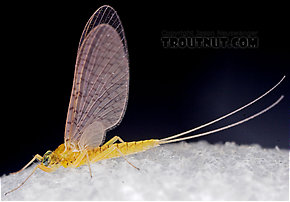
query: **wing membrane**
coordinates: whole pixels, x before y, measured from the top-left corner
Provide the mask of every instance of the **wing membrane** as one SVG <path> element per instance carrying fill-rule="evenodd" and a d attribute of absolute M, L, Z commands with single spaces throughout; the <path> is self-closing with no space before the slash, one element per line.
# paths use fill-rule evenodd
<path fill-rule="evenodd" d="M 116 11 L 111 7 L 107 5 L 105 5 L 97 9 L 97 10 L 90 18 L 87 23 L 83 31 L 79 44 L 79 49 L 83 41 L 92 29 L 101 24 L 107 24 L 112 26 L 117 31 L 120 36 L 120 37 L 122 40 L 124 50 L 127 56 L 128 56 L 127 45 L 124 32 L 123 27 L 119 18 Z"/>
<path fill-rule="evenodd" d="M 127 47 L 122 26 L 118 16 L 114 10 L 108 6 L 103 6 L 97 10 L 88 22 L 84 30 L 80 41 L 76 63 L 74 80 L 67 118 L 65 134 L 65 141 L 74 145 L 79 144 L 82 146 L 91 146 L 95 147 L 100 145 L 104 139 L 106 131 L 119 124 L 124 114 L 126 107 L 128 98 L 129 78 L 129 71 Z"/>

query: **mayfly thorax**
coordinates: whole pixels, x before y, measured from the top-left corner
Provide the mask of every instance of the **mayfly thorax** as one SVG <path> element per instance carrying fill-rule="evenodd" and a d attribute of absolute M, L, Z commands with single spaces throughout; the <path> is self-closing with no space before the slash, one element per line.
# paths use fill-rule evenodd
<path fill-rule="evenodd" d="M 239 121 L 214 130 L 185 137 L 180 137 L 212 124 L 238 112 L 260 100 L 274 89 L 281 83 L 285 76 L 273 87 L 265 93 L 251 102 L 230 113 L 212 121 L 195 128 L 179 134 L 160 139 L 155 139 L 132 142 L 124 142 L 120 137 L 116 136 L 104 143 L 106 131 L 110 130 L 117 126 L 121 121 L 124 115 L 128 101 L 129 81 L 129 61 L 127 45 L 122 24 L 115 10 L 111 7 L 106 5 L 99 8 L 91 17 L 87 23 L 82 34 L 79 44 L 75 68 L 73 86 L 67 116 L 64 139 L 64 144 L 61 144 L 55 151 L 48 151 L 42 156 L 38 154 L 25 166 L 16 173 L 21 172 L 36 160 L 42 162 L 37 165 L 29 176 L 17 187 L 6 193 L 6 194 L 14 191 L 21 187 L 38 168 L 46 172 L 53 172 L 61 166 L 66 167 L 75 168 L 85 164 L 88 165 L 89 173 L 92 175 L 90 164 L 105 159 L 117 157 L 122 157 L 131 165 L 137 169 L 136 167 L 127 160 L 125 156 L 134 153 L 144 151 L 163 144 L 191 139 L 217 132 L 233 127 L 256 117 L 267 111 L 280 102 L 283 96 L 271 105 L 257 113 Z"/>

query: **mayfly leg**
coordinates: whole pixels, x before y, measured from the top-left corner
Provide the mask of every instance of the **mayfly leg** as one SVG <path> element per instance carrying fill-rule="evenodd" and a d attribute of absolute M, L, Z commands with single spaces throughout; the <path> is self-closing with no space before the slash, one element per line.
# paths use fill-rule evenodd
<path fill-rule="evenodd" d="M 20 185 L 13 189 L 5 193 L 6 196 L 7 194 L 12 192 L 18 189 L 25 184 L 25 183 L 32 175 L 37 169 L 38 168 L 46 172 L 52 172 L 56 169 L 46 167 L 46 166 L 40 164 L 36 166 L 31 173 Z M 21 171 L 23 170 L 32 163 L 35 159 L 41 160 L 42 158 L 41 156 L 37 154 L 25 167 L 20 170 L 20 171 L 14 173 L 22 172 Z M 39 158 L 40 156 L 40 159 Z"/>
<path fill-rule="evenodd" d="M 92 177 L 92 173 L 91 169 L 90 162 L 87 150 L 86 151 L 86 157 L 89 169 L 90 175 L 91 179 Z"/>
<path fill-rule="evenodd" d="M 117 150 L 119 154 L 120 152 L 121 157 L 123 157 L 126 161 L 128 163 L 133 167 L 138 170 L 140 170 L 140 169 L 132 164 L 118 148 L 114 145 L 112 144 L 118 140 L 122 142 L 124 142 L 120 137 L 116 136 L 114 137 L 105 144 L 103 145 L 109 145 L 110 147 L 104 151 L 99 155 L 92 160 L 92 162 L 96 162 L 101 160 L 104 159 L 115 150 Z"/>
<path fill-rule="evenodd" d="M 124 141 L 118 136 L 114 136 L 113 138 L 106 142 L 103 146 L 107 145 L 111 145 L 115 143 L 117 141 L 121 141 L 119 142 L 124 143 Z"/>
<path fill-rule="evenodd" d="M 91 179 L 92 177 L 92 173 L 90 165 L 90 162 L 87 149 L 84 149 L 79 156 L 74 162 L 72 165 L 73 168 L 75 168 L 79 166 L 84 158 L 86 157 L 86 158 L 88 165 Z"/>
<path fill-rule="evenodd" d="M 73 162 L 72 167 L 74 168 L 78 167 L 81 163 L 81 162 L 85 156 L 87 152 L 86 148 L 85 150 L 81 152 L 81 153 L 75 161 Z"/>
<path fill-rule="evenodd" d="M 116 149 L 120 154 L 127 162 L 128 163 L 133 167 L 137 169 L 137 170 L 141 170 L 140 169 L 132 164 L 119 149 L 115 146 L 113 144 L 117 141 L 121 141 L 119 142 L 124 143 L 124 141 L 118 136 L 114 136 L 114 137 L 104 144 L 104 146 L 107 145 L 112 146 L 110 145 L 113 145 L 112 148 L 113 146 L 115 150 Z"/>
<path fill-rule="evenodd" d="M 24 185 L 24 184 L 31 176 L 36 170 L 38 167 L 37 165 L 32 172 L 20 185 L 13 189 L 5 193 L 5 195 L 6 195 L 18 189 L 23 185 Z"/>
<path fill-rule="evenodd" d="M 9 174 L 16 174 L 22 171 L 28 167 L 30 165 L 37 159 L 37 160 L 42 161 L 43 157 L 41 156 L 42 155 L 36 154 L 32 160 L 28 163 L 21 169 L 18 171 L 17 171 Z"/>
<path fill-rule="evenodd" d="M 132 164 L 125 156 L 114 144 L 113 147 L 115 147 L 115 148 L 120 154 L 127 162 L 128 163 L 133 167 L 138 170 L 140 170 L 140 169 Z"/>

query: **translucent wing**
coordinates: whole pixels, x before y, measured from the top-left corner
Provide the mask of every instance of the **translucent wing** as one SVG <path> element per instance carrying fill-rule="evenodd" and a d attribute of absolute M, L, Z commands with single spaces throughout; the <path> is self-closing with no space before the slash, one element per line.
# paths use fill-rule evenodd
<path fill-rule="evenodd" d="M 103 141 L 105 136 L 105 132 L 110 129 L 119 124 L 124 114 L 126 107 L 128 98 L 129 78 L 129 71 L 127 47 L 123 29 L 117 13 L 110 6 L 103 6 L 97 10 L 88 22 L 83 32 L 79 45 L 78 54 L 76 62 L 74 80 L 67 118 L 65 133 L 65 143 L 70 146 L 77 145 L 80 147 L 98 147 Z"/>
<path fill-rule="evenodd" d="M 97 10 L 90 18 L 87 23 L 83 31 L 79 44 L 79 48 L 90 31 L 94 28 L 100 24 L 107 24 L 112 26 L 117 31 L 120 36 L 121 37 L 124 48 L 124 50 L 127 56 L 128 56 L 127 45 L 124 33 L 123 27 L 119 18 L 116 11 L 111 7 L 107 5 L 105 5 L 97 9 Z"/>

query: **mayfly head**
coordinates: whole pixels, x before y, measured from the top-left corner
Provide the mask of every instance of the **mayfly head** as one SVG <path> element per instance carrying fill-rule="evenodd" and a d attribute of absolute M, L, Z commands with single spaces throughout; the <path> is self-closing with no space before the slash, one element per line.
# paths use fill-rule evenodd
<path fill-rule="evenodd" d="M 50 164 L 53 153 L 52 151 L 48 150 L 43 156 L 42 164 L 45 166 L 48 166 Z"/>

